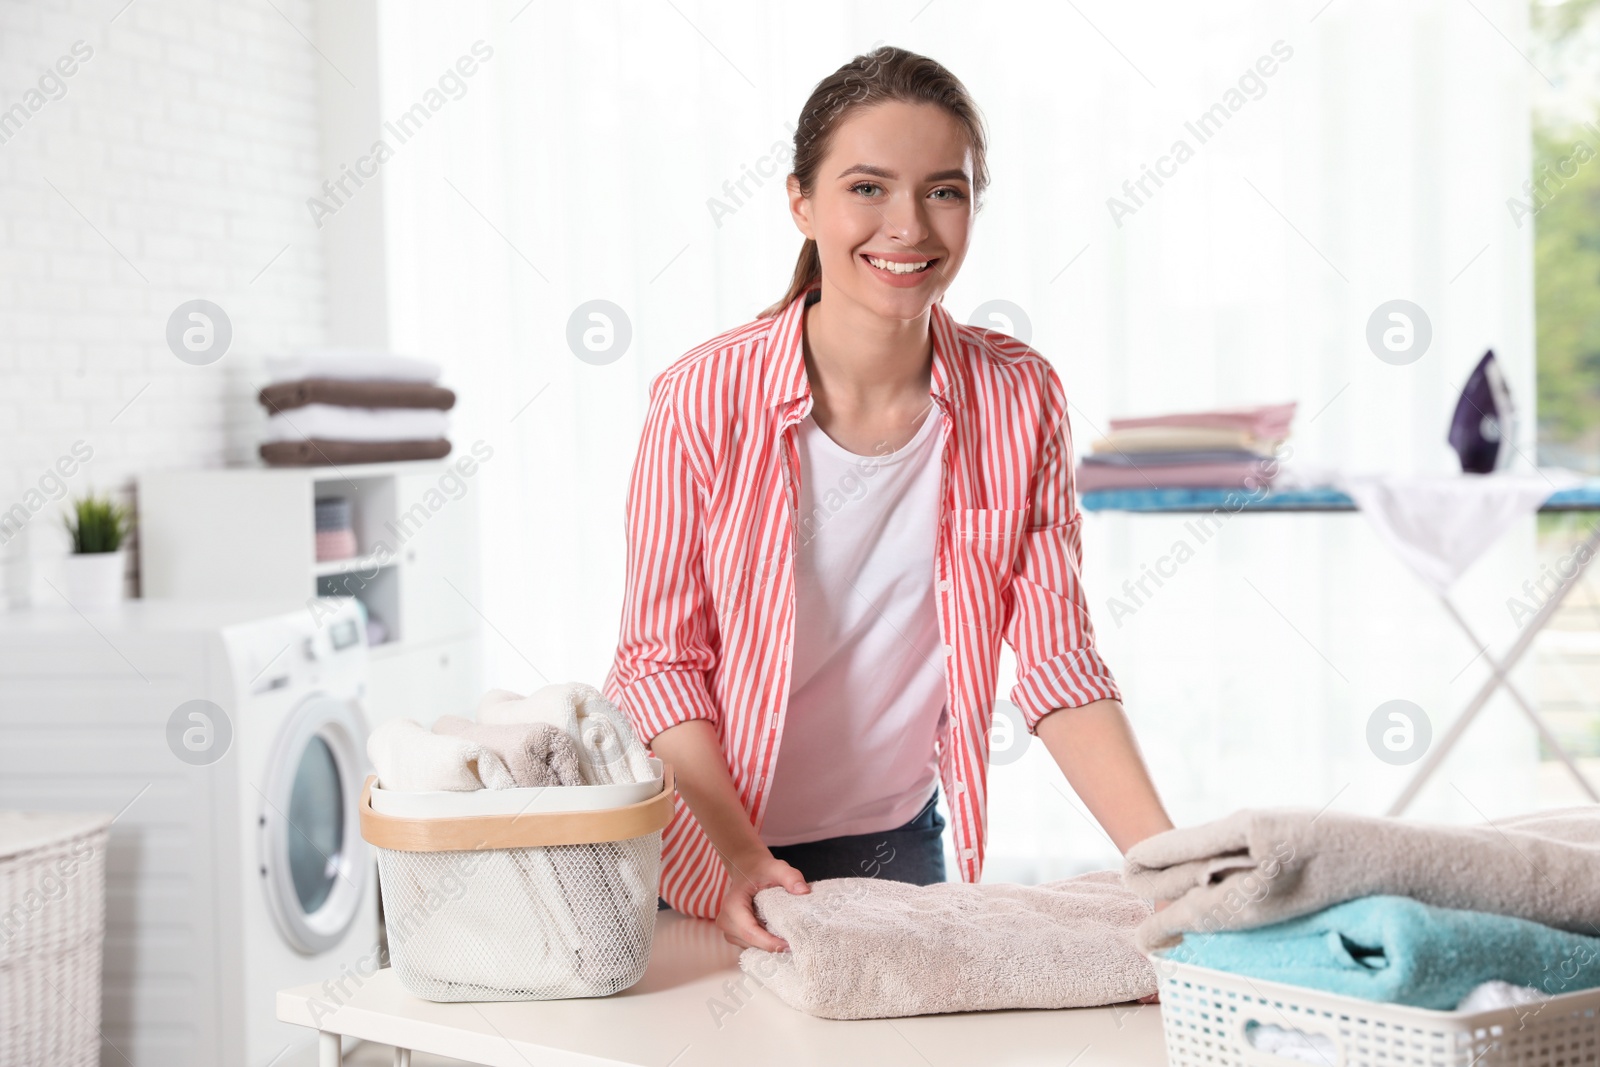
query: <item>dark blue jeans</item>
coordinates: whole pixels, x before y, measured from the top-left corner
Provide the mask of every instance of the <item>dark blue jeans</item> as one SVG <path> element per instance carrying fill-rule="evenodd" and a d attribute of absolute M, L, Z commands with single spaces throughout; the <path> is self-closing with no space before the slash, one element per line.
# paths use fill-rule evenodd
<path fill-rule="evenodd" d="M 798 869 L 808 882 L 841 877 L 876 877 L 919 885 L 946 881 L 942 833 L 947 823 L 937 810 L 938 787 L 919 813 L 901 827 L 874 833 L 847 835 L 790 845 L 770 846 L 773 856 Z M 663 899 L 658 897 L 658 910 L 669 907 Z"/>

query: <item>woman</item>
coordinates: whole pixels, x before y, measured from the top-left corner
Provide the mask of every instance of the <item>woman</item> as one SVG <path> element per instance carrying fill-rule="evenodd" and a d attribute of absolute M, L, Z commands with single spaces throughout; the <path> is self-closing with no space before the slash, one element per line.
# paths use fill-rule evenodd
<path fill-rule="evenodd" d="M 657 755 L 674 765 L 680 797 L 663 839 L 662 905 L 715 921 L 732 944 L 781 952 L 788 946 L 759 923 L 751 898 L 766 886 L 804 894 L 808 880 L 855 875 L 926 884 L 946 879 L 938 789 L 945 789 L 962 880 L 981 877 L 989 738 L 1001 637 L 1016 650 L 1019 680 L 1009 696 L 1119 849 L 1171 827 L 1130 732 L 1116 683 L 1097 653 L 1079 574 L 1079 531 L 1065 395 L 1052 365 L 1021 341 L 957 323 L 939 302 L 961 267 L 987 176 L 983 122 L 961 83 L 936 61 L 888 46 L 857 57 L 817 86 L 802 113 L 788 188 L 792 218 L 806 239 L 787 295 L 755 320 L 691 350 L 655 377 L 629 491 L 627 576 L 619 645 L 605 688 Z"/>

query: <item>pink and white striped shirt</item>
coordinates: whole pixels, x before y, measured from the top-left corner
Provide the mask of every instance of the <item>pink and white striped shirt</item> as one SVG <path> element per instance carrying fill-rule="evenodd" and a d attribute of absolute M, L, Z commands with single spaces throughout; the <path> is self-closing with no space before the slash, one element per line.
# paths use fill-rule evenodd
<path fill-rule="evenodd" d="M 628 495 L 626 577 L 618 649 L 602 689 L 647 741 L 676 723 L 701 717 L 715 723 L 735 788 L 756 829 L 760 830 L 787 707 L 795 609 L 794 561 L 800 470 L 795 427 L 813 407 L 802 347 L 804 293 L 776 315 L 729 330 L 685 354 L 654 377 Z M 984 858 L 989 743 L 1001 637 L 1016 653 L 1018 679 L 1008 696 L 1021 710 L 1029 732 L 1052 710 L 1122 696 L 1098 652 L 1079 575 L 1081 515 L 1076 504 L 1066 398 L 1056 371 L 1042 355 L 1008 335 L 958 323 L 938 302 L 931 308 L 931 398 L 943 423 L 942 508 L 933 572 L 950 712 L 937 755 L 962 881 L 978 882 Z M 661 895 L 676 911 L 715 919 L 730 879 L 715 849 L 679 794 L 663 839 Z"/>

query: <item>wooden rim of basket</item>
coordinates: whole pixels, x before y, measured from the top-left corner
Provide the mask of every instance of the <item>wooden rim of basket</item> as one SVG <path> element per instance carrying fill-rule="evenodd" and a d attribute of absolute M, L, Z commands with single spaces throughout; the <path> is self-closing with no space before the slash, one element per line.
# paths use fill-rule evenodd
<path fill-rule="evenodd" d="M 519 814 L 413 819 L 381 814 L 371 807 L 371 789 L 377 780 L 375 775 L 367 776 L 360 795 L 359 810 L 362 837 L 376 847 L 409 852 L 462 851 L 609 842 L 643 836 L 663 829 L 671 819 L 674 802 L 674 777 L 671 765 L 663 761 L 662 791 L 648 799 L 629 805 L 592 811 L 532 812 Z"/>

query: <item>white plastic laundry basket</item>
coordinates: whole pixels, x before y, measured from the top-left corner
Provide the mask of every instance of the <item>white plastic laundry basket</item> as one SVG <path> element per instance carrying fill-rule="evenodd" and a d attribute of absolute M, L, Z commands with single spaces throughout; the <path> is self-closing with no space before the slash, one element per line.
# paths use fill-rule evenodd
<path fill-rule="evenodd" d="M 1515 1007 L 1466 1014 L 1375 1002 L 1257 979 L 1165 959 L 1159 955 L 1151 957 L 1160 980 L 1160 1000 L 1169 1067 L 1287 1067 L 1297 1062 L 1324 1063 L 1318 1056 L 1296 1059 L 1257 1048 L 1250 1038 L 1254 1028 L 1272 1026 L 1325 1037 L 1333 1049 L 1325 1067 L 1593 1067 L 1600 1062 L 1600 989 L 1567 993 Z"/>
<path fill-rule="evenodd" d="M 402 984 L 415 995 L 431 1001 L 541 1000 L 610 995 L 639 981 L 648 963 L 656 918 L 662 831 L 673 811 L 674 786 L 671 766 L 663 764 L 658 793 L 634 803 L 592 810 L 536 811 L 536 807 L 562 802 L 562 791 L 619 788 L 579 786 L 457 794 L 440 803 L 441 810 L 459 813 L 464 804 L 504 809 L 508 793 L 530 794 L 528 810 L 512 813 L 426 817 L 385 815 L 373 808 L 374 778 L 368 778 L 359 804 L 363 837 L 377 849 L 390 962 Z"/>
<path fill-rule="evenodd" d="M 99 1063 L 102 959 L 105 917 L 105 857 L 111 814 L 0 812 L 0 1065 L 48 1064 L 52 1067 L 92 1067 Z"/>

